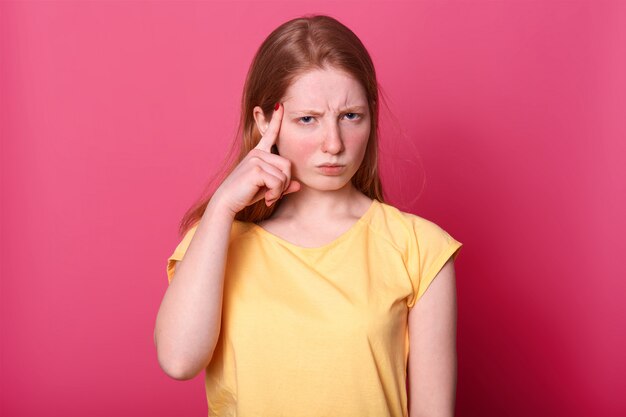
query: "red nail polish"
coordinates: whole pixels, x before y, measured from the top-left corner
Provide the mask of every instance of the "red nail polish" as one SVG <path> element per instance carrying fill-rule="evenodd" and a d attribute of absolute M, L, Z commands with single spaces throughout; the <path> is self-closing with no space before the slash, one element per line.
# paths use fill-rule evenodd
<path fill-rule="evenodd" d="M 280 105 L 280 104 L 281 103 L 277 102 L 274 107 L 274 109 L 275 111 L 279 109 Z"/>

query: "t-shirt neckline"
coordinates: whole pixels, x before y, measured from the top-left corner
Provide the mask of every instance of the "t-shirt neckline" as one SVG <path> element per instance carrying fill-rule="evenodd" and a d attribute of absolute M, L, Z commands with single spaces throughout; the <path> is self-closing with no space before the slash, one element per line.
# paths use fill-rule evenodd
<path fill-rule="evenodd" d="M 256 223 L 252 223 L 253 229 L 259 234 L 277 242 L 293 250 L 304 252 L 311 252 L 327 250 L 337 245 L 355 233 L 361 226 L 366 224 L 369 219 L 373 214 L 375 207 L 379 204 L 378 200 L 374 198 L 368 209 L 366 211 L 349 229 L 329 243 L 318 247 L 304 247 L 296 245 L 277 236 L 271 233 Z"/>

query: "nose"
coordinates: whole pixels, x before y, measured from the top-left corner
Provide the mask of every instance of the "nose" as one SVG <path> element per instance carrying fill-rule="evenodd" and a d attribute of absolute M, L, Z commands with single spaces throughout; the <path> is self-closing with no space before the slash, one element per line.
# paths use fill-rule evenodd
<path fill-rule="evenodd" d="M 322 145 L 322 151 L 326 153 L 336 154 L 343 150 L 343 142 L 341 138 L 341 133 L 339 127 L 337 123 L 329 123 L 324 133 L 324 139 Z"/>

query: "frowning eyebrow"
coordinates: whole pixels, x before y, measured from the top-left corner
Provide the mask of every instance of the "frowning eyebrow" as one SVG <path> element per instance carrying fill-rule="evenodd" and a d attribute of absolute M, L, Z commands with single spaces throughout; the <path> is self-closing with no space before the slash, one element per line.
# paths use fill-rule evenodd
<path fill-rule="evenodd" d="M 308 115 L 321 116 L 325 113 L 318 110 L 314 110 L 310 109 L 308 110 L 298 110 L 291 112 L 288 113 L 291 115 L 306 114 Z M 343 113 L 364 112 L 367 108 L 365 106 L 352 106 L 350 107 L 341 109 L 340 112 Z"/>

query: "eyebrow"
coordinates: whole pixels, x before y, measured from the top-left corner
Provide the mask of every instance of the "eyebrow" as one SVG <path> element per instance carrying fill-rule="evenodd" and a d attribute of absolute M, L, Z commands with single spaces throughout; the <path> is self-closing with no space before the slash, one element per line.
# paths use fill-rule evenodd
<path fill-rule="evenodd" d="M 291 112 L 288 113 L 291 115 L 302 114 L 306 114 L 310 115 L 319 116 L 323 115 L 324 113 L 317 110 L 314 110 L 310 109 L 308 110 L 298 110 Z M 352 106 L 350 107 L 344 108 L 340 110 L 341 113 L 348 112 L 361 112 L 365 111 L 366 107 L 364 106 Z"/>

